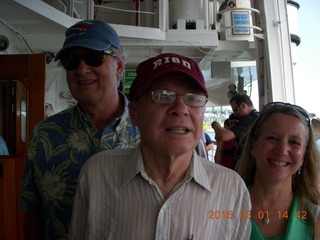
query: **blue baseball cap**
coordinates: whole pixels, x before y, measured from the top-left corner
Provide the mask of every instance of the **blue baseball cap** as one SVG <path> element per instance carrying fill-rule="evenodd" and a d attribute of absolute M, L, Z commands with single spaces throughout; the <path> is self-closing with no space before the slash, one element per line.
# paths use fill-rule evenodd
<path fill-rule="evenodd" d="M 105 22 L 98 20 L 83 20 L 68 28 L 65 34 L 66 38 L 63 45 L 62 49 L 57 53 L 55 57 L 55 62 L 59 59 L 63 51 L 69 48 L 74 47 L 83 47 L 91 49 L 100 51 L 105 50 L 112 46 L 120 50 L 121 50 L 120 40 L 118 35 L 114 29 L 110 25 Z"/>

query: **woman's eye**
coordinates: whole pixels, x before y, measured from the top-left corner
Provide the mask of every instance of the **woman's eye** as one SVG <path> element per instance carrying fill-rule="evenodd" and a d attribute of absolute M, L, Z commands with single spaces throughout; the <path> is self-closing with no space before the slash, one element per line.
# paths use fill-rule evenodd
<path fill-rule="evenodd" d="M 278 139 L 274 136 L 267 136 L 266 139 L 271 140 L 276 140 Z"/>
<path fill-rule="evenodd" d="M 289 142 L 291 143 L 291 144 L 299 146 L 301 145 L 299 141 L 293 140 Z"/>

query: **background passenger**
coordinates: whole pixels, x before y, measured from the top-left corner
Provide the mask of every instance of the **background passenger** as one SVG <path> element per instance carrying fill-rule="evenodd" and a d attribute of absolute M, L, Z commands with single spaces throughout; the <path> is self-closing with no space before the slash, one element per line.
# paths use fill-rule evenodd
<path fill-rule="evenodd" d="M 241 156 L 243 145 L 247 132 L 253 123 L 258 117 L 259 113 L 254 107 L 250 97 L 245 94 L 241 93 L 236 93 L 230 100 L 230 104 L 232 108 L 234 117 L 236 117 L 239 121 L 232 127 L 229 130 L 222 127 L 220 125 L 217 121 L 213 121 L 211 125 L 215 132 L 215 138 L 217 141 L 221 141 L 225 142 L 233 139 L 236 140 L 237 147 L 235 155 L 235 161 L 237 162 Z"/>
<path fill-rule="evenodd" d="M 222 141 L 217 141 L 217 146 L 214 160 L 215 160 L 216 163 L 229 168 L 233 170 L 235 169 L 235 159 L 236 139 L 232 139 L 224 142 Z M 231 122 L 229 118 L 224 121 L 224 128 L 228 130 L 231 128 Z"/>

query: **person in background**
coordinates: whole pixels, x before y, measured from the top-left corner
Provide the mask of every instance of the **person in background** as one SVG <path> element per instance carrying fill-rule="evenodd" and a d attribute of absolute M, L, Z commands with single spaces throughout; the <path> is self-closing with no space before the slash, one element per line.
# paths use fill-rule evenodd
<path fill-rule="evenodd" d="M 254 107 L 250 97 L 245 94 L 241 93 L 236 93 L 230 100 L 230 104 L 233 111 L 233 116 L 238 119 L 237 123 L 232 127 L 228 129 L 223 128 L 217 121 L 213 121 L 211 125 L 215 132 L 215 138 L 217 141 L 221 141 L 225 142 L 231 140 L 236 140 L 237 147 L 235 155 L 235 161 L 237 162 L 241 156 L 243 145 L 247 132 L 253 123 L 258 117 L 259 113 Z"/>
<path fill-rule="evenodd" d="M 86 20 L 79 22 L 67 29 L 65 41 L 61 50 L 57 54 L 54 60 L 60 60 L 66 72 L 68 86 L 73 97 L 78 101 L 77 105 L 45 119 L 35 127 L 28 149 L 28 153 L 20 195 L 19 208 L 26 212 L 26 239 L 67 239 L 78 175 L 82 166 L 92 155 L 103 150 L 117 149 L 137 146 L 140 142 L 139 131 L 131 122 L 128 107 L 128 101 L 124 94 L 116 90 L 123 75 L 125 64 L 125 56 L 121 47 L 118 35 L 112 27 L 103 21 L 93 20 Z"/>
<path fill-rule="evenodd" d="M 319 153 L 315 144 L 313 131 L 308 113 L 305 110 L 298 106 L 280 102 L 273 102 L 266 105 L 262 110 L 260 116 L 253 125 L 247 136 L 242 158 L 237 166 L 237 170 L 243 178 L 250 190 L 252 209 L 250 212 L 252 225 L 251 239 L 257 240 L 264 239 L 304 239 L 309 240 L 320 239 L 319 229 L 320 225 L 320 209 L 319 202 L 320 198 L 319 187 L 319 178 L 320 170 Z"/>
<path fill-rule="evenodd" d="M 0 155 L 9 155 L 9 151 L 6 143 L 3 137 L 1 135 L 0 138 Z"/>
<path fill-rule="evenodd" d="M 217 147 L 214 159 L 216 163 L 220 164 L 233 170 L 235 169 L 235 162 L 234 158 L 236 146 L 236 141 L 235 139 L 231 139 L 231 140 L 223 142 L 224 141 L 217 141 Z M 231 118 L 229 118 L 224 121 L 224 128 L 226 129 L 230 129 L 233 125 L 232 120 L 229 119 Z"/>
<path fill-rule="evenodd" d="M 205 147 L 208 153 L 210 151 L 214 148 L 214 143 L 210 136 L 208 135 L 210 134 L 205 133 L 204 132 L 206 141 L 205 143 Z"/>
<path fill-rule="evenodd" d="M 44 112 L 44 118 L 46 118 L 51 116 L 55 114 L 52 104 L 48 103 L 45 103 Z"/>
<path fill-rule="evenodd" d="M 141 145 L 133 149 L 105 151 L 97 154 L 90 159 L 81 170 L 77 190 L 70 231 L 70 239 L 230 239 L 248 239 L 251 230 L 250 221 L 239 217 L 241 211 L 247 211 L 251 210 L 249 195 L 244 183 L 237 173 L 198 156 L 195 150 L 203 131 L 204 106 L 208 95 L 203 76 L 196 62 L 189 58 L 177 54 L 167 53 L 148 59 L 137 66 L 137 75 L 130 89 L 130 111 L 132 122 L 140 128 Z"/>
<path fill-rule="evenodd" d="M 314 132 L 315 139 L 318 150 L 320 151 L 320 119 L 318 118 L 313 118 L 311 121 L 311 122 Z"/>
<path fill-rule="evenodd" d="M 197 152 L 198 156 L 205 158 L 209 160 L 209 157 L 208 152 L 206 148 L 206 136 L 204 132 L 202 132 L 201 137 L 200 136 L 199 142 L 195 148 L 196 152 Z"/>

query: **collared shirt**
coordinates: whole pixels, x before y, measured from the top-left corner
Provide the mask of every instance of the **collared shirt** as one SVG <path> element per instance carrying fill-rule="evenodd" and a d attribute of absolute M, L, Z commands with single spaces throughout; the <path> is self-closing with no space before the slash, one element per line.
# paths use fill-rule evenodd
<path fill-rule="evenodd" d="M 134 149 L 105 151 L 97 154 L 90 159 L 81 170 L 78 183 L 70 231 L 69 239 L 75 240 L 88 239 L 92 240 L 115 239 L 149 240 L 154 239 L 158 240 L 219 239 L 242 240 L 249 239 L 251 228 L 250 219 L 245 217 L 251 208 L 249 193 L 244 183 L 237 173 L 198 156 L 195 151 L 192 161 L 184 179 L 176 185 L 167 198 L 165 198 L 157 185 L 147 174 L 144 167 L 141 149 L 138 147 Z"/>
<path fill-rule="evenodd" d="M 42 213 L 46 226 L 46 239 L 65 239 L 67 238 L 75 192 L 79 173 L 82 166 L 91 156 L 100 151 L 118 148 L 136 147 L 140 143 L 140 138 L 138 129 L 132 125 L 129 115 L 127 98 L 123 95 L 125 102 L 125 110 L 123 114 L 104 129 L 103 133 L 99 132 L 93 124 L 89 115 L 82 112 L 79 106 L 72 107 L 43 120 L 35 128 L 29 145 L 27 158 L 21 190 L 19 204 L 20 209 L 27 212 Z"/>

